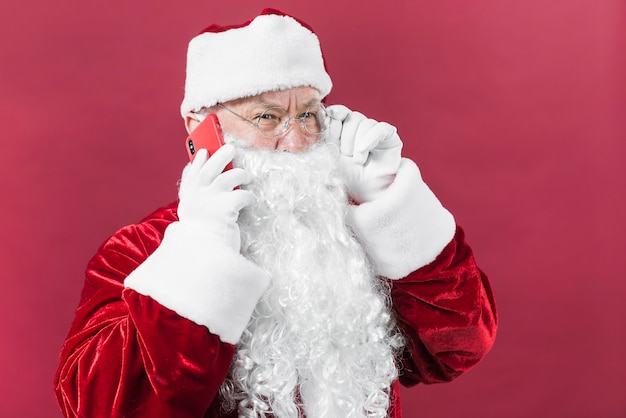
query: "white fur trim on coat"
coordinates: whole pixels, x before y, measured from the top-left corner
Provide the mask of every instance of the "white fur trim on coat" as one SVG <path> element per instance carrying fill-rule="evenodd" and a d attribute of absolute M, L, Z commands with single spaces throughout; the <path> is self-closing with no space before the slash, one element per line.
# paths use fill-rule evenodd
<path fill-rule="evenodd" d="M 294 87 L 312 87 L 317 89 L 322 97 L 326 96 L 332 88 L 332 82 L 325 69 L 320 44 L 316 35 L 291 17 L 271 14 L 256 17 L 249 25 L 220 32 L 205 32 L 192 39 L 188 46 L 185 96 L 180 108 L 183 118 L 188 112 L 231 100 Z"/>
<path fill-rule="evenodd" d="M 435 260 L 437 256 L 452 239 L 456 230 L 455 220 L 450 212 L 444 208 L 434 194 L 423 181 L 417 165 L 411 160 L 403 158 L 394 182 L 374 200 L 350 208 L 348 220 L 375 266 L 376 273 L 390 279 L 399 279 Z"/>
<path fill-rule="evenodd" d="M 151 298 L 180 315 L 208 328 L 212 333 L 219 336 L 222 341 L 233 344 L 237 343 L 250 318 L 256 304 L 269 283 L 268 275 L 253 263 L 231 249 L 213 241 L 210 236 L 198 232 L 194 226 L 175 221 L 167 227 L 163 240 L 157 250 L 125 279 L 125 286 Z"/>

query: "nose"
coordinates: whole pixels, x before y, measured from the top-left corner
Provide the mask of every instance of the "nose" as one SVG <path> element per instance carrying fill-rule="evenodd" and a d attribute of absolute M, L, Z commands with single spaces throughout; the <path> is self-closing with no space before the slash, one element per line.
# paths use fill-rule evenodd
<path fill-rule="evenodd" d="M 297 153 L 305 151 L 318 140 L 318 136 L 306 133 L 299 125 L 298 121 L 292 120 L 291 123 L 290 128 L 284 135 L 279 138 L 276 148 L 279 151 L 285 151 Z"/>

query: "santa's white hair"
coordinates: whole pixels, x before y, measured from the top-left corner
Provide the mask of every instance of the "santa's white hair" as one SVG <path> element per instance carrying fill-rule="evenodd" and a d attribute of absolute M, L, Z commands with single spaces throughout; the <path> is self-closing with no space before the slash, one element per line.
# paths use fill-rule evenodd
<path fill-rule="evenodd" d="M 234 163 L 250 171 L 256 179 L 247 188 L 257 196 L 257 203 L 241 212 L 239 220 L 242 237 L 242 252 L 268 272 L 271 278 L 270 286 L 258 303 L 246 330 L 237 346 L 229 376 L 221 388 L 225 409 L 238 408 L 239 415 L 245 417 L 289 417 L 328 418 L 385 417 L 390 404 L 390 386 L 398 374 L 394 356 L 402 343 L 390 310 L 388 285 L 373 273 L 365 253 L 344 221 L 348 205 L 342 173 L 339 168 L 339 151 L 337 145 L 321 142 L 304 153 L 295 153 L 240 149 Z"/>

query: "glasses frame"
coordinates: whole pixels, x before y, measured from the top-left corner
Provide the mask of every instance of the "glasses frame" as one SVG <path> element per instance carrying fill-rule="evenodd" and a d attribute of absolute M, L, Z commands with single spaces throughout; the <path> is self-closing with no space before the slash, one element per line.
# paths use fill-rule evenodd
<path fill-rule="evenodd" d="M 218 103 L 217 105 L 232 114 L 249 123 L 255 127 L 264 138 L 277 138 L 287 133 L 291 128 L 291 121 L 298 121 L 303 132 L 310 135 L 321 135 L 328 128 L 324 122 L 322 128 L 319 132 L 311 132 L 305 127 L 306 116 L 295 117 L 291 117 L 286 109 L 277 106 L 273 106 L 266 109 L 256 118 L 256 122 L 250 120 L 228 108 L 221 103 Z M 283 124 L 283 130 L 279 133 L 275 135 L 269 135 L 264 133 L 259 126 L 261 118 L 264 114 L 273 109 L 278 109 L 285 112 L 287 114 L 287 118 Z M 318 107 L 324 112 L 325 116 L 323 122 L 325 121 L 328 116 L 325 106 L 321 103 L 309 106 L 304 113 L 308 113 L 311 108 Z"/>

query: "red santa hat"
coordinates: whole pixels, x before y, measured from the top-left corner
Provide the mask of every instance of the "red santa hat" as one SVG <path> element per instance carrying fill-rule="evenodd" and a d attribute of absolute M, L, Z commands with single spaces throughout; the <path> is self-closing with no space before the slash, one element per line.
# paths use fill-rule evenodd
<path fill-rule="evenodd" d="M 190 41 L 188 48 L 185 94 L 181 107 L 183 117 L 190 111 L 198 110 L 231 100 L 260 94 L 266 92 L 306 86 L 316 88 L 322 97 L 326 96 L 332 88 L 332 83 L 325 66 L 319 40 L 309 25 L 276 9 L 264 9 L 260 15 L 241 25 L 222 26 L 212 25 L 208 27 Z"/>

